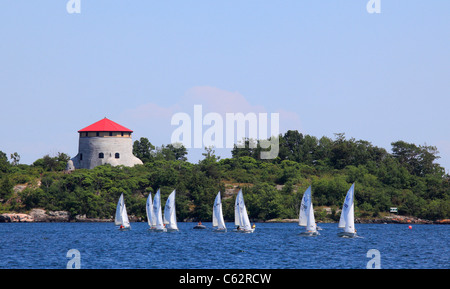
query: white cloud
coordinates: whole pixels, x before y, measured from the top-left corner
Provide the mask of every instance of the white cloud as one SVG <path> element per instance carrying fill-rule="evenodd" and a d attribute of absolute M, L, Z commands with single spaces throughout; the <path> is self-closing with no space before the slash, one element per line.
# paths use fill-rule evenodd
<path fill-rule="evenodd" d="M 248 102 L 243 95 L 238 92 L 232 92 L 209 86 L 197 86 L 188 90 L 183 97 L 181 103 L 191 107 L 195 104 L 200 104 L 203 106 L 203 110 L 207 112 L 215 112 L 224 115 L 227 113 L 236 113 L 240 112 L 245 113 L 253 112 L 256 113 L 267 112 L 263 106 L 259 105 L 253 105 Z"/>
<path fill-rule="evenodd" d="M 159 119 L 166 119 L 171 117 L 176 111 L 176 106 L 168 107 L 162 107 L 154 103 L 147 103 L 137 107 L 133 109 L 128 109 L 123 113 L 123 117 L 132 120 L 138 120 Z"/>

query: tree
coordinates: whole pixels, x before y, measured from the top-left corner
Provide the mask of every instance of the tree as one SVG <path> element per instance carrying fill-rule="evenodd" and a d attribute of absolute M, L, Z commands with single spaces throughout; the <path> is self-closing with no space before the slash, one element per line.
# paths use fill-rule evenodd
<path fill-rule="evenodd" d="M 9 172 L 11 165 L 8 161 L 6 154 L 4 152 L 0 151 L 0 173 L 5 173 Z"/>
<path fill-rule="evenodd" d="M 146 138 L 141 136 L 140 140 L 136 140 L 133 144 L 133 154 L 138 158 L 144 163 L 151 161 L 155 154 L 155 146 L 151 144 L 151 142 Z"/>
<path fill-rule="evenodd" d="M 347 166 L 352 164 L 351 160 L 353 147 L 354 147 L 355 141 L 353 138 L 349 140 L 345 139 L 345 133 L 335 133 L 336 139 L 333 143 L 331 151 L 332 153 L 330 160 L 335 169 L 342 169 Z"/>
<path fill-rule="evenodd" d="M 2 201 L 4 202 L 9 199 L 13 191 L 13 185 L 8 175 L 4 175 L 0 180 L 0 199 L 4 200 Z"/>
<path fill-rule="evenodd" d="M 288 130 L 280 139 L 280 143 L 279 156 L 281 160 L 289 160 L 297 162 L 303 161 L 301 150 L 301 148 L 303 141 L 303 135 L 296 130 Z"/>
<path fill-rule="evenodd" d="M 47 153 L 43 158 L 36 160 L 33 164 L 33 166 L 40 167 L 41 167 L 46 171 L 62 171 L 66 168 L 67 162 L 71 159 L 68 155 L 64 153 L 58 152 L 58 155 L 54 157 L 50 157 Z"/>
<path fill-rule="evenodd" d="M 237 158 L 245 156 L 248 156 L 259 160 L 261 148 L 260 149 L 259 144 L 256 140 L 245 137 L 240 142 L 240 143 L 242 147 L 238 147 L 235 143 L 231 152 L 233 158 Z"/>
<path fill-rule="evenodd" d="M 14 166 L 18 165 L 20 160 L 20 155 L 16 152 L 14 152 L 14 153 L 10 155 L 11 160 L 12 158 L 12 163 L 10 163 Z"/>
<path fill-rule="evenodd" d="M 220 156 L 216 156 L 213 147 L 205 147 L 205 152 L 201 154 L 205 157 L 205 158 L 199 162 L 200 168 L 200 169 L 206 173 L 206 175 L 215 179 L 219 177 L 220 173 L 219 173 L 217 161 L 220 159 Z"/>
<path fill-rule="evenodd" d="M 439 158 L 437 155 L 439 153 L 436 147 L 432 146 L 416 146 L 415 144 L 407 143 L 403 141 L 399 141 L 391 143 L 392 147 L 393 157 L 398 160 L 400 164 L 404 166 L 411 174 L 418 176 L 424 176 L 427 174 L 438 174 L 443 177 L 445 171 L 439 164 L 435 164 L 434 161 Z"/>
<path fill-rule="evenodd" d="M 169 144 L 165 146 L 163 144 L 159 152 L 163 156 L 165 160 L 174 160 L 187 161 L 187 151 L 185 147 L 181 144 L 178 143 L 174 144 Z"/>
<path fill-rule="evenodd" d="M 340 209 L 351 183 L 356 182 L 355 205 L 362 216 L 373 217 L 388 211 L 391 206 L 398 207 L 400 213 L 433 220 L 450 218 L 450 175 L 441 174 L 439 165 L 435 164 L 437 149 L 433 147 L 396 142 L 392 153 L 372 145 L 369 141 L 351 139 L 346 140 L 344 134 L 337 134 L 335 140 L 325 137 L 318 139 L 313 136 L 303 135 L 296 131 L 290 131 L 279 137 L 282 148 L 280 157 L 273 160 L 261 160 L 257 154 L 258 148 L 251 148 L 249 144 L 242 149 L 235 147 L 233 158 L 219 159 L 212 147 L 206 148 L 203 154 L 204 158 L 195 164 L 186 161 L 186 148 L 174 144 L 160 147 L 156 150 L 144 137 L 136 143 L 137 148 L 143 148 L 141 158 L 150 157 L 151 161 L 146 162 L 144 166 L 129 167 L 104 165 L 90 169 L 78 169 L 69 174 L 61 174 L 69 157 L 62 153 L 52 157 L 47 155 L 35 161 L 33 165 L 19 164 L 11 166 L 5 153 L 0 152 L 0 195 L 2 211 L 14 210 L 23 211 L 38 208 L 68 211 L 72 217 L 82 213 L 89 217 L 109 218 L 114 215 L 117 200 L 121 193 L 125 194 L 130 215 L 145 219 L 145 203 L 148 193 L 161 189 L 163 201 L 173 189 L 177 190 L 177 215 L 180 220 L 211 220 L 211 206 L 218 191 L 222 191 L 224 216 L 231 221 L 234 217 L 234 198 L 230 193 L 236 186 L 243 187 L 248 211 L 251 219 L 296 218 L 303 191 L 312 184 L 314 206 L 330 206 L 332 210 L 331 218 L 338 222 L 340 215 L 335 212 Z M 27 183 L 27 188 L 14 194 L 14 185 Z"/>

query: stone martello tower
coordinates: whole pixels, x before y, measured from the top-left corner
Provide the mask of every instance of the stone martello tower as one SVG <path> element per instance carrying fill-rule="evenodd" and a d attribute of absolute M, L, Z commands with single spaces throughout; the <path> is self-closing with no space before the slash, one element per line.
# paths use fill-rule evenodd
<path fill-rule="evenodd" d="M 91 169 L 99 165 L 108 164 L 113 166 L 122 165 L 131 167 L 137 164 L 143 164 L 141 160 L 135 157 L 132 153 L 132 140 L 131 135 L 133 131 L 114 122 L 105 117 L 105 118 L 78 131 L 79 135 L 79 152 L 75 157 L 68 161 L 67 170 L 72 170 L 82 168 Z"/>

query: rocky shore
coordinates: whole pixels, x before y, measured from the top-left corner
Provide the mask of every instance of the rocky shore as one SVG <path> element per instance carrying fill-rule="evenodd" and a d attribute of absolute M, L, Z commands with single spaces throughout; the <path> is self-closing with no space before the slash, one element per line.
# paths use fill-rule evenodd
<path fill-rule="evenodd" d="M 78 215 L 71 219 L 70 214 L 66 211 L 48 211 L 41 209 L 32 209 L 28 214 L 20 213 L 6 213 L 0 214 L 0 223 L 5 222 L 5 223 L 14 222 L 112 222 L 113 219 L 85 218 L 87 217 L 84 215 Z"/>
<path fill-rule="evenodd" d="M 450 224 L 450 219 L 446 219 L 433 221 L 419 218 L 415 217 L 395 215 L 391 215 L 380 218 L 376 218 L 370 219 L 355 218 L 355 223 L 366 223 L 371 224 L 369 223 L 378 224 Z M 272 219 L 265 222 L 280 223 L 298 223 L 299 219 Z M 332 222 L 334 221 L 329 221 Z"/>
<path fill-rule="evenodd" d="M 107 219 L 93 218 L 88 218 L 84 215 L 78 215 L 73 218 L 70 218 L 70 214 L 66 211 L 47 211 L 43 209 L 32 209 L 28 214 L 22 213 L 6 213 L 0 214 L 0 223 L 19 223 L 42 222 L 114 222 L 112 218 Z M 427 220 L 414 217 L 394 215 L 391 215 L 380 218 L 368 219 L 355 218 L 355 223 L 359 223 L 400 224 L 450 224 L 450 219 L 437 220 L 435 221 Z M 298 223 L 298 219 L 273 219 L 265 221 L 269 223 Z M 135 222 L 145 221 L 130 215 L 130 221 Z"/>

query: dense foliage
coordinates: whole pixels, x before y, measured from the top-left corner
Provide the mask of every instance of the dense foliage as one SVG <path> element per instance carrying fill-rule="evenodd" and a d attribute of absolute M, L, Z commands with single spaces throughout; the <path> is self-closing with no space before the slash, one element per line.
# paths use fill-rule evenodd
<path fill-rule="evenodd" d="M 114 167 L 106 165 L 89 170 L 79 169 L 69 173 L 63 171 L 69 156 L 61 153 L 54 157 L 46 156 L 29 165 L 19 164 L 20 156 L 16 153 L 11 155 L 11 162 L 4 153 L 0 151 L 0 211 L 26 212 L 33 208 L 68 211 L 72 217 L 83 214 L 88 217 L 109 218 L 113 216 L 118 197 L 123 192 L 129 214 L 145 220 L 145 204 L 147 196 L 160 188 L 163 204 L 170 193 L 176 188 L 177 220 L 210 221 L 214 199 L 218 191 L 222 192 L 225 219 L 232 221 L 234 217 L 234 198 L 238 188 L 242 188 L 251 220 L 266 220 L 276 218 L 297 218 L 302 194 L 308 186 L 312 184 L 313 200 L 317 220 L 336 220 L 340 217 L 337 213 L 352 182 L 356 183 L 355 201 L 357 217 L 377 217 L 388 212 L 390 207 L 398 207 L 400 214 L 435 220 L 450 217 L 450 177 L 436 162 L 438 150 L 431 146 L 418 146 L 401 141 L 392 142 L 392 154 L 364 140 L 346 139 L 344 134 L 337 134 L 334 140 L 327 137 L 318 138 L 290 130 L 279 137 L 280 148 L 278 158 L 271 160 L 260 160 L 260 146 L 232 149 L 232 158 L 220 159 L 210 147 L 205 149 L 204 158 L 197 165 L 186 161 L 187 150 L 183 147 L 170 145 L 155 148 L 146 137 L 134 142 L 133 151 L 145 163 L 131 168 L 122 166 Z M 23 185 L 22 189 L 13 189 L 18 185 Z M 325 207 L 330 208 L 331 212 L 326 213 Z"/>

